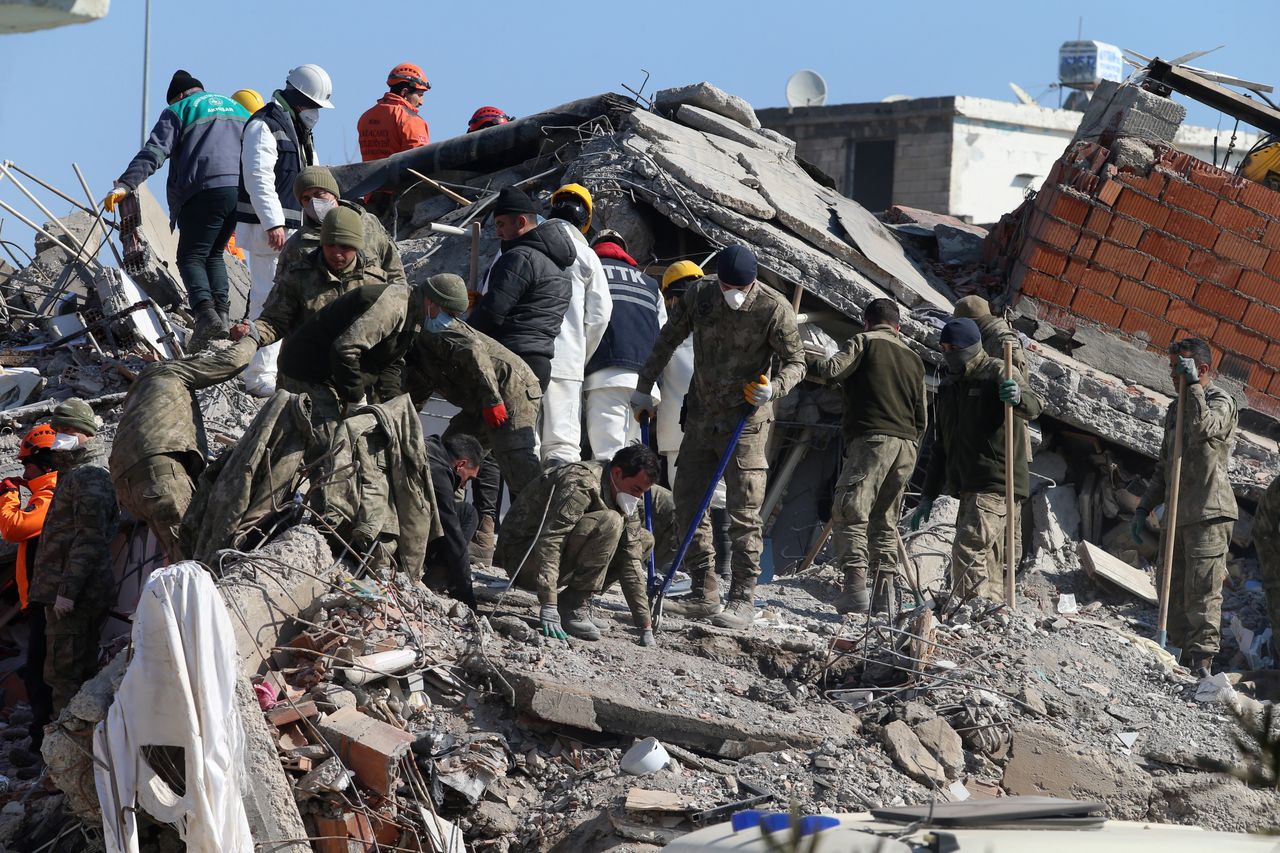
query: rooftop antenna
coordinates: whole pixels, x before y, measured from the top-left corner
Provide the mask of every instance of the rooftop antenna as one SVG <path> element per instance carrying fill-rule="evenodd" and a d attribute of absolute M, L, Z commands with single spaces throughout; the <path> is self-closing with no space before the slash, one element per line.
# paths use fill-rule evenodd
<path fill-rule="evenodd" d="M 785 89 L 786 98 L 789 108 L 825 105 L 828 91 L 826 82 L 822 76 L 813 70 L 801 70 L 792 75 L 788 80 Z"/>

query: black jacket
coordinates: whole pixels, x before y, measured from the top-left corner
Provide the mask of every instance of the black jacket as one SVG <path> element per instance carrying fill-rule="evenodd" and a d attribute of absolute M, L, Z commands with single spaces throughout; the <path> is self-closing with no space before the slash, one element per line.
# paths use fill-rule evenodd
<path fill-rule="evenodd" d="M 435 500 L 444 532 L 442 538 L 432 541 L 430 555 L 444 570 L 451 596 L 475 609 L 477 605 L 472 586 L 469 550 L 469 537 L 465 531 L 457 511 L 455 494 L 459 485 L 459 479 L 453 468 L 453 462 L 439 435 L 432 435 L 424 439 Z"/>
<path fill-rule="evenodd" d="M 515 240 L 502 243 L 502 253 L 490 271 L 487 290 L 468 321 L 474 328 L 490 336 L 517 355 L 551 357 L 571 298 L 571 283 L 567 268 L 571 266 L 576 256 L 575 247 L 561 226 L 553 223 L 545 223 Z"/>

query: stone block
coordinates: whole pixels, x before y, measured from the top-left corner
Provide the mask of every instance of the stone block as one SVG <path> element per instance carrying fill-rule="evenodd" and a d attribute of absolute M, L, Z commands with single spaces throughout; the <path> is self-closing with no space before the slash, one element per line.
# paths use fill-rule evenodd
<path fill-rule="evenodd" d="M 399 762 L 409 751 L 414 739 L 412 734 L 367 716 L 356 709 L 346 707 L 322 718 L 316 723 L 319 732 L 336 752 L 360 783 L 379 794 L 387 796 L 395 790 Z"/>
<path fill-rule="evenodd" d="M 902 771 L 908 776 L 921 784 L 931 788 L 946 784 L 947 776 L 943 767 L 925 747 L 916 733 L 907 723 L 896 719 L 881 730 L 881 740 L 890 756 Z"/>
<path fill-rule="evenodd" d="M 686 104 L 696 106 L 733 120 L 753 130 L 758 130 L 762 126 L 752 106 L 743 98 L 727 93 L 706 81 L 685 86 L 660 90 L 655 94 L 654 103 L 659 110 L 669 111 Z"/>
<path fill-rule="evenodd" d="M 949 779 L 958 779 L 965 769 L 965 756 L 961 739 L 951 726 L 940 716 L 915 725 L 913 730 L 926 750 L 932 755 L 946 772 Z"/>

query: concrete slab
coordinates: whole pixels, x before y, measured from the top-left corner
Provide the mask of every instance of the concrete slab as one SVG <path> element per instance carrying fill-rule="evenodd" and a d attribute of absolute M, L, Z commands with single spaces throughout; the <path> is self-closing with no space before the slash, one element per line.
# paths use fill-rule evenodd
<path fill-rule="evenodd" d="M 691 104 L 678 106 L 674 114 L 676 120 L 682 124 L 702 132 L 725 138 L 746 146 L 770 151 L 780 156 L 789 156 L 794 150 L 794 143 L 790 148 L 766 136 L 760 131 L 754 131 L 737 121 Z"/>
<path fill-rule="evenodd" d="M 655 95 L 654 103 L 657 108 L 663 110 L 671 110 L 678 106 L 687 104 L 700 107 L 722 116 L 732 119 L 753 130 L 759 129 L 761 124 L 751 104 L 741 97 L 727 93 L 706 81 L 685 86 L 660 90 Z"/>
<path fill-rule="evenodd" d="M 28 32 L 58 27 L 70 24 L 91 22 L 105 17 L 108 12 L 110 0 L 4 0 L 0 5 L 0 34 Z"/>
<path fill-rule="evenodd" d="M 869 273 L 878 283 L 892 290 L 901 301 L 913 307 L 924 305 L 950 310 L 953 301 L 948 294 L 940 293 L 908 259 L 901 245 L 891 231 L 862 206 L 843 196 L 836 195 L 834 208 L 839 223 L 858 250 L 887 274 L 888 278 L 881 278 Z"/>

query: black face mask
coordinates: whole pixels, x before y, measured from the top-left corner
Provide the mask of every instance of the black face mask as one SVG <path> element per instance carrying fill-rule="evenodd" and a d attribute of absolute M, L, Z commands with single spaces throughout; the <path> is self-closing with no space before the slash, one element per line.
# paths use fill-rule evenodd
<path fill-rule="evenodd" d="M 975 358 L 982 351 L 982 345 L 980 341 L 964 348 L 944 353 L 944 359 L 950 374 L 955 375 L 963 374 L 967 364 Z"/>

